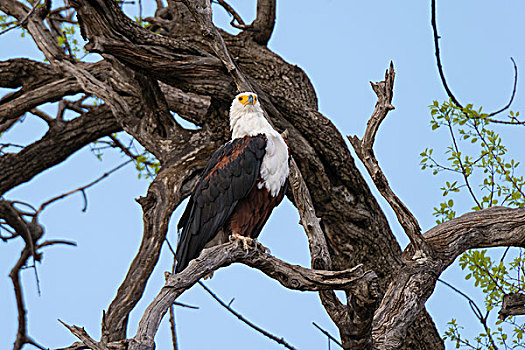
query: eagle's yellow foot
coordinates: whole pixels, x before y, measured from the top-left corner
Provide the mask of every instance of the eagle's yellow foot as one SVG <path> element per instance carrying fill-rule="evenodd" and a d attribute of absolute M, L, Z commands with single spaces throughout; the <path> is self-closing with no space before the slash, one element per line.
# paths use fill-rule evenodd
<path fill-rule="evenodd" d="M 241 242 L 244 250 L 247 251 L 254 248 L 255 246 L 254 240 L 249 237 L 246 237 L 235 233 L 232 233 L 231 237 L 230 235 L 230 242 L 235 242 L 233 241 Z"/>

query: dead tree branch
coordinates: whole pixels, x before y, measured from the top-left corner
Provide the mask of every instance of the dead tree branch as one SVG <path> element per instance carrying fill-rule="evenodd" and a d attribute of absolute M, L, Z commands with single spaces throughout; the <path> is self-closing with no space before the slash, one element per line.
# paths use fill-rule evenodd
<path fill-rule="evenodd" d="M 10 272 L 9 276 L 12 281 L 17 306 L 18 316 L 18 328 L 13 350 L 21 350 L 25 344 L 30 344 L 42 350 L 46 349 L 28 335 L 27 322 L 27 313 L 24 300 L 23 289 L 20 279 L 20 273 L 23 267 L 27 265 L 28 260 L 33 254 L 33 250 L 30 245 L 26 244 L 22 251 L 18 260 Z M 35 250 L 56 244 L 76 245 L 75 243 L 59 240 L 54 240 L 50 241 L 47 241 L 37 246 Z"/>
<path fill-rule="evenodd" d="M 356 153 L 365 166 L 380 193 L 387 201 L 395 213 L 397 218 L 415 249 L 413 253 L 413 258 L 430 255 L 431 253 L 421 234 L 421 229 L 417 220 L 406 206 L 392 190 L 385 175 L 382 171 L 376 158 L 373 151 L 373 146 L 377 132 L 382 122 L 386 117 L 389 111 L 395 109 L 392 104 L 394 79 L 395 75 L 393 64 L 391 61 L 390 67 L 385 74 L 385 80 L 377 83 L 370 83 L 378 98 L 375 108 L 367 124 L 367 128 L 361 141 L 357 136 L 348 137 Z"/>
<path fill-rule="evenodd" d="M 90 337 L 85 330 L 86 329 L 76 326 L 71 326 L 65 323 L 61 320 L 57 320 L 65 327 L 74 335 L 86 346 L 90 349 L 95 350 L 108 350 L 108 348 L 103 344 L 99 344 L 101 343 L 97 342 Z"/>
<path fill-rule="evenodd" d="M 435 254 L 431 257 L 408 261 L 388 287 L 383 299 L 374 316 L 374 325 L 373 332 L 374 346 L 379 349 L 398 349 L 403 342 L 407 325 L 414 321 L 428 298 L 433 292 L 437 279 L 446 268 L 452 264 L 457 257 L 468 249 L 507 246 L 525 247 L 525 209 L 511 209 L 503 207 L 492 207 L 487 209 L 467 214 L 434 227 L 425 234 L 425 240 Z"/>
<path fill-rule="evenodd" d="M 42 171 L 62 162 L 78 150 L 92 142 L 102 137 L 121 130 L 115 119 L 107 106 L 103 105 L 92 108 L 82 116 L 62 124 L 51 127 L 41 139 L 27 146 L 18 153 L 0 156 L 0 190 L 0 195 L 12 188 L 31 179 Z"/>
<path fill-rule="evenodd" d="M 161 291 L 150 304 L 143 315 L 136 335 L 130 345 L 130 350 L 137 349 L 150 349 L 154 347 L 153 340 L 161 320 L 175 299 L 192 286 L 200 279 L 221 267 L 227 266 L 235 262 L 239 262 L 259 270 L 288 288 L 298 290 L 305 290 L 316 291 L 328 289 L 343 289 L 359 282 L 366 274 L 361 266 L 346 271 L 334 271 L 312 270 L 284 262 L 257 249 L 246 252 L 241 245 L 234 243 L 229 243 L 214 247 L 205 249 L 197 259 L 193 260 L 183 272 L 170 276 Z"/>
<path fill-rule="evenodd" d="M 379 296 L 376 273 L 370 271 L 362 281 L 351 288 L 347 289 L 347 305 L 341 303 L 332 289 L 319 292 L 321 301 L 329 316 L 338 328 L 343 342 L 342 347 L 346 349 L 361 348 L 371 348 L 372 342 L 372 320 Z M 316 216 L 311 197 L 297 166 L 292 158 L 289 179 L 295 203 L 301 218 L 301 223 L 308 237 L 312 268 L 319 269 L 332 269 L 331 261 L 325 236 L 320 225 L 320 219 Z"/>
<path fill-rule="evenodd" d="M 507 294 L 503 296 L 503 303 L 501 309 L 500 308 L 498 319 L 503 320 L 509 316 L 516 315 L 525 315 L 525 294 L 521 293 L 510 293 L 512 294 Z"/>

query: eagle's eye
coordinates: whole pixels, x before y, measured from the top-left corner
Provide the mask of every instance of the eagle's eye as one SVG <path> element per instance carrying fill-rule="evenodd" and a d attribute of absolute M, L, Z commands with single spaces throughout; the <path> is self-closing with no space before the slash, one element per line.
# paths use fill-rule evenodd
<path fill-rule="evenodd" d="M 253 96 L 254 104 L 257 102 L 257 98 L 254 94 Z"/>
<path fill-rule="evenodd" d="M 240 101 L 244 100 L 243 99 L 243 97 L 242 96 L 237 99 Z"/>

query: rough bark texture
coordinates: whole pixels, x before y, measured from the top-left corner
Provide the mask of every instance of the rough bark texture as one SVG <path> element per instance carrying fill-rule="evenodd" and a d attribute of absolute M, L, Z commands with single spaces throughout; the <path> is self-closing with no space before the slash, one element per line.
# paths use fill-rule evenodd
<path fill-rule="evenodd" d="M 76 13 L 87 50 L 103 55 L 98 63 L 81 63 L 72 58 L 63 46 L 59 46 L 53 20 L 48 17 L 50 3 L 31 9 L 16 0 L 1 0 L 0 10 L 22 22 L 49 63 L 18 59 L 0 62 L 0 87 L 19 89 L 0 99 L 0 132 L 8 131 L 23 114 L 31 113 L 47 121 L 48 131 L 43 137 L 15 153 L 0 153 L 0 196 L 67 158 L 73 153 L 96 140 L 120 131 L 128 133 L 160 161 L 161 168 L 145 197 L 139 199 L 143 212 L 143 235 L 140 247 L 102 321 L 102 338 L 95 342 L 82 328 L 66 326 L 86 345 L 94 349 L 124 348 L 151 349 L 158 324 L 176 296 L 214 269 L 237 261 L 259 269 L 288 288 L 319 291 L 322 304 L 338 328 L 344 349 L 444 349 L 443 343 L 424 307 L 439 274 L 468 248 L 504 245 L 522 245 L 525 238 L 524 211 L 499 208 L 466 215 L 422 234 L 416 219 L 390 189 L 372 150 L 376 130 L 392 107 L 393 85 L 393 66 L 383 82 L 372 84 L 379 100 L 364 138 L 351 137 L 352 144 L 381 192 L 394 209 L 412 244 L 402 252 L 379 205 L 355 165 L 343 137 L 330 120 L 318 111 L 316 94 L 306 74 L 298 67 L 288 63 L 267 47 L 275 21 L 275 0 L 258 0 L 256 19 L 234 37 L 212 26 L 210 0 L 182 1 L 169 0 L 167 7 L 159 8 L 148 31 L 123 14 L 117 2 L 108 0 L 69 0 Z M 298 209 L 310 243 L 312 269 L 298 268 L 256 251 L 244 254 L 231 243 L 207 251 L 181 274 L 172 276 L 145 313 L 135 337 L 127 334 L 128 317 L 142 296 L 148 279 L 157 263 L 173 211 L 190 192 L 196 178 L 213 152 L 229 137 L 228 112 L 231 99 L 240 88 L 257 91 L 268 118 L 279 131 L 286 131 L 293 156 L 290 198 Z M 21 319 L 16 348 L 33 341 L 26 335 L 24 307 L 20 303 L 19 312 Z M 37 109 L 42 103 L 61 101 L 61 109 L 56 117 L 48 116 Z M 104 102 L 98 106 L 64 98 L 78 93 L 97 97 Z M 172 112 L 199 127 L 195 130 L 186 130 L 173 119 Z M 343 304 L 335 295 L 333 288 L 345 289 L 347 300 Z M 67 121 L 62 117 L 65 109 L 75 112 L 77 117 Z M 31 251 L 28 241 L 20 261 L 25 262 Z M 9 239 L 28 234 L 12 226 L 16 232 Z M 18 303 L 21 299 L 14 273 L 14 286 Z M 38 213 L 34 213 L 31 223 L 38 224 Z M 5 209 L 0 216 L 9 225 Z M 77 342 L 69 348 L 83 348 Z M 20 218 L 29 215 L 19 211 Z"/>

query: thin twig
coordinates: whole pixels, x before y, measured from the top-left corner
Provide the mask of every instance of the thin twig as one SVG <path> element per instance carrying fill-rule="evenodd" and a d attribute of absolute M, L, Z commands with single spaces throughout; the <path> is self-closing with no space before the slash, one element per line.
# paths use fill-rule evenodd
<path fill-rule="evenodd" d="M 464 108 L 452 92 L 448 85 L 443 71 L 441 59 L 440 54 L 439 41 L 440 37 L 437 30 L 436 9 L 436 0 L 431 0 L 431 24 L 433 31 L 436 61 L 439 74 L 443 85 L 447 93 L 447 94 L 454 104 L 464 110 Z M 496 111 L 488 114 L 490 118 L 508 109 L 511 105 L 514 99 L 516 91 L 518 74 L 516 64 L 513 58 L 511 57 L 515 72 L 513 90 L 511 96 L 507 105 Z M 496 120 L 491 119 L 489 120 L 496 123 L 507 124 L 525 124 L 525 121 L 516 123 Z"/>
<path fill-rule="evenodd" d="M 27 332 L 27 314 L 23 294 L 23 288 L 20 282 L 20 271 L 27 261 L 32 254 L 32 250 L 27 244 L 22 251 L 20 257 L 15 265 L 12 269 L 9 275 L 12 281 L 17 306 L 18 316 L 18 327 L 16 339 L 13 348 L 15 350 L 20 350 L 26 342 Z"/>
<path fill-rule="evenodd" d="M 169 307 L 169 316 L 170 328 L 172 339 L 173 350 L 178 350 L 177 334 L 176 331 L 175 314 L 173 304 Z M 173 259 L 172 270 L 172 274 L 175 272 L 176 262 L 175 258 Z"/>
<path fill-rule="evenodd" d="M 84 207 L 82 211 L 86 212 L 87 206 L 87 198 L 85 192 L 86 189 L 93 186 L 121 168 L 128 164 L 132 162 L 132 160 L 128 160 L 107 172 L 100 177 L 86 185 L 73 190 L 55 197 L 50 199 L 42 204 L 39 208 L 36 213 L 37 215 L 43 211 L 47 206 L 55 202 L 71 195 L 77 192 L 81 192 L 83 196 L 84 202 Z"/>
<path fill-rule="evenodd" d="M 514 99 L 516 91 L 518 76 L 518 71 L 516 63 L 512 56 L 510 58 L 513 64 L 514 70 L 514 81 L 513 90 L 510 98 L 508 104 L 499 110 L 496 111 L 489 114 L 489 118 L 500 113 L 504 111 L 510 107 Z M 491 119 L 492 122 L 500 123 L 500 121 Z"/>
<path fill-rule="evenodd" d="M 269 338 L 289 349 L 296 349 L 285 341 L 284 338 L 279 338 L 252 323 L 240 314 L 234 310 L 228 305 L 224 302 L 206 286 L 200 281 L 197 283 L 212 296 L 217 302 L 240 320 L 252 328 Z"/>
<path fill-rule="evenodd" d="M 334 337 L 327 331 L 322 328 L 314 322 L 311 323 L 324 334 L 332 341 L 338 345 L 342 348 L 344 348 L 342 344 Z"/>
<path fill-rule="evenodd" d="M 235 11 L 235 9 L 231 6 L 224 0 L 217 0 L 218 4 L 222 6 L 233 18 L 231 22 L 229 23 L 235 28 L 243 30 L 252 27 L 252 25 L 246 25 L 239 14 Z M 236 20 L 238 24 L 235 23 Z"/>
<path fill-rule="evenodd" d="M 437 66 L 442 83 L 447 93 L 447 94 L 454 104 L 463 109 L 463 107 L 453 94 L 448 85 L 443 71 L 440 55 L 439 41 L 440 37 L 437 30 L 436 15 L 436 0 L 431 0 L 431 23 L 433 30 L 434 42 L 435 50 L 435 54 L 437 62 Z"/>
<path fill-rule="evenodd" d="M 172 340 L 173 350 L 178 350 L 178 345 L 176 329 L 175 317 L 174 308 L 172 304 L 169 309 L 169 316 L 170 328 Z"/>
<path fill-rule="evenodd" d="M 173 305 L 174 305 L 186 308 L 193 309 L 199 309 L 199 307 L 197 306 L 190 305 L 183 303 L 175 301 L 174 300 Z"/>
<path fill-rule="evenodd" d="M 475 195 L 472 189 L 468 180 L 468 176 L 466 172 L 465 168 L 461 159 L 459 148 L 456 141 L 451 122 L 449 121 L 448 120 L 448 125 L 454 148 L 461 170 L 461 172 L 464 178 L 465 183 L 471 195 L 478 207 L 479 208 L 481 209 L 481 205 Z"/>
<path fill-rule="evenodd" d="M 477 305 L 474 300 L 473 300 L 467 295 L 460 290 L 443 280 L 438 278 L 437 281 L 441 282 L 468 300 L 470 306 L 474 314 L 478 319 L 484 328 L 487 335 L 491 344 L 495 350 L 499 349 L 495 344 L 487 324 L 488 315 L 490 311 L 489 309 L 484 317 L 480 309 Z"/>

